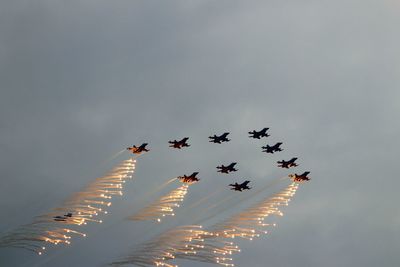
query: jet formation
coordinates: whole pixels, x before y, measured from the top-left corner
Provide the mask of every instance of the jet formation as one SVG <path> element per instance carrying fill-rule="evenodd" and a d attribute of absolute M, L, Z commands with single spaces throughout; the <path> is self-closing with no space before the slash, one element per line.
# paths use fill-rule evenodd
<path fill-rule="evenodd" d="M 170 148 L 181 149 L 185 147 L 191 147 L 188 143 L 189 137 L 185 137 L 180 140 L 167 141 Z M 270 137 L 268 132 L 269 128 L 266 127 L 258 131 L 254 130 L 248 132 L 249 138 L 258 139 Z M 210 143 L 221 144 L 232 140 L 228 138 L 229 132 L 225 132 L 219 136 L 215 135 L 208 137 Z M 217 166 L 217 172 L 224 174 L 229 174 L 238 171 L 235 167 L 238 162 L 233 162 L 226 166 L 224 165 Z M 284 150 L 281 148 L 282 142 L 278 142 L 273 145 L 268 144 L 262 147 L 262 152 L 273 154 Z M 190 175 L 177 176 L 177 179 L 186 184 L 191 184 L 199 181 L 201 179 L 197 178 L 198 172 L 194 172 Z M 277 161 L 278 167 L 285 169 L 299 166 L 296 162 L 297 158 L 296 156 L 287 161 L 283 160 Z M 139 155 L 150 150 L 146 148 L 147 143 L 143 143 L 142 145 L 129 147 L 126 149 L 133 153 Z M 230 184 L 231 190 L 238 191 L 248 190 L 252 189 L 247 185 L 251 182 L 247 180 L 240 184 L 236 183 Z M 293 181 L 298 182 L 308 181 L 311 179 L 307 176 L 310 172 L 307 171 L 300 175 L 296 174 L 297 173 L 288 175 Z M 68 215 L 54 217 L 55 220 L 65 221 L 67 218 L 72 216 L 72 214 Z"/>
<path fill-rule="evenodd" d="M 80 225 L 85 224 L 89 221 L 101 223 L 103 221 L 92 218 L 100 213 L 107 213 L 103 207 L 110 207 L 112 195 L 122 195 L 122 189 L 126 179 L 130 179 L 134 169 L 136 160 L 132 159 L 124 161 L 105 176 L 97 179 L 84 190 L 75 195 L 71 200 L 53 212 L 41 216 L 31 224 L 0 238 L 0 247 L 8 246 L 24 248 L 36 252 L 41 255 L 45 247 L 40 246 L 35 242 L 49 242 L 55 244 L 61 243 L 70 244 L 70 236 L 65 233 L 72 233 L 77 235 L 86 236 L 86 234 L 67 228 L 68 225 Z M 132 219 L 140 219 L 155 215 L 173 216 L 174 207 L 179 207 L 179 202 L 182 202 L 190 185 L 201 180 L 197 176 L 200 172 L 194 172 L 188 175 L 179 176 L 168 181 L 165 185 L 175 180 L 182 182 L 181 186 L 162 198 L 139 216 Z M 294 182 L 286 190 L 283 195 L 288 197 L 292 196 L 300 183 L 310 181 L 309 170 L 301 174 L 294 173 L 287 176 Z M 250 180 L 227 184 L 232 191 L 241 192 L 252 189 Z M 191 146 L 188 144 L 189 136 L 179 140 L 168 141 L 169 148 L 180 149 Z M 239 170 L 235 168 L 238 162 L 233 162 L 226 166 L 224 165 L 217 166 L 217 172 L 228 175 Z M 138 156 L 151 150 L 147 148 L 148 143 L 144 143 L 138 146 L 134 145 L 125 149 Z M 275 205 L 287 204 L 288 199 L 284 197 L 274 197 L 272 202 L 266 202 L 261 204 L 268 204 L 271 211 L 277 212 Z M 272 154 L 282 151 L 282 141 L 272 145 L 262 146 L 263 152 Z M 227 138 L 230 133 L 226 132 L 221 135 L 209 136 L 209 142 L 219 144 L 231 141 Z M 285 169 L 299 166 L 296 162 L 298 158 L 294 157 L 287 161 L 283 160 L 277 161 L 278 167 Z M 267 132 L 270 128 L 264 128 L 259 131 L 253 130 L 248 138 L 259 139 L 270 136 Z M 265 209 L 261 206 L 259 211 L 268 216 L 269 212 L 265 213 Z M 239 228 L 232 228 L 229 232 L 229 236 L 234 231 Z M 255 210 L 253 208 L 249 213 L 254 214 Z M 256 221 L 261 224 L 259 215 Z M 231 264 L 223 264 L 227 266 L 234 266 Z M 157 217 L 159 223 L 161 218 Z M 243 222 L 242 217 L 239 222 Z"/>

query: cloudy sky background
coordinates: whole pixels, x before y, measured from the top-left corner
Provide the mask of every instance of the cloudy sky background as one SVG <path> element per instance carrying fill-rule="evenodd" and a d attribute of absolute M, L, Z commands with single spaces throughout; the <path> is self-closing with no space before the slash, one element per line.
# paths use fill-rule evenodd
<path fill-rule="evenodd" d="M 275 161 L 298 155 L 300 166 L 296 171 L 311 170 L 312 181 L 302 187 L 270 235 L 253 242 L 240 242 L 243 252 L 234 258 L 238 266 L 313 267 L 328 266 L 397 266 L 400 262 L 400 214 L 398 206 L 399 177 L 397 172 L 400 128 L 400 52 L 400 3 L 394 0 L 282 1 L 7 1 L 0 2 L 0 233 L 10 230 L 59 205 L 69 196 L 112 167 L 112 163 L 106 161 L 116 152 L 133 143 L 149 142 L 152 151 L 138 160 L 136 180 L 126 186 L 127 195 L 115 202 L 103 225 L 90 225 L 88 239 L 78 241 L 69 248 L 59 248 L 46 257 L 38 257 L 20 250 L 0 249 L 0 266 L 102 266 L 126 254 L 139 243 L 170 227 L 191 222 L 192 211 L 186 211 L 164 224 L 151 226 L 122 220 L 150 201 L 145 193 L 164 181 L 181 174 L 199 170 L 203 181 L 190 189 L 188 203 L 194 202 L 215 187 L 222 187 L 236 179 L 250 178 L 256 188 L 288 173 L 276 168 Z M 261 154 L 260 147 L 268 142 L 247 139 L 246 131 L 271 127 L 269 142 L 283 141 L 284 152 L 272 156 Z M 237 160 L 240 173 L 231 177 L 216 175 L 215 166 Z M 184 151 L 171 151 L 165 141 L 189 135 L 192 147 Z M 231 131 L 232 142 L 219 146 L 208 143 L 207 135 Z M 207 266 L 203 264 L 179 262 L 183 266 Z M 213 219 L 217 221 L 225 218 L 222 214 Z"/>

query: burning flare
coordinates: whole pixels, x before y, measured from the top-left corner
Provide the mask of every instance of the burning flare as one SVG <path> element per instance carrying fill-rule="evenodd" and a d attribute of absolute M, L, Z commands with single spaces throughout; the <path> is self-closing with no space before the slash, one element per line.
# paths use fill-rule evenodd
<path fill-rule="evenodd" d="M 298 189 L 298 183 L 292 183 L 284 189 L 270 197 L 266 198 L 257 204 L 212 227 L 209 231 L 203 230 L 201 225 L 192 225 L 175 228 L 142 245 L 136 250 L 128 256 L 118 261 L 113 262 L 111 265 L 116 266 L 120 266 L 133 264 L 139 266 L 158 266 L 177 267 L 177 265 L 170 264 L 169 261 L 177 258 L 217 264 L 225 266 L 234 266 L 233 261 L 230 255 L 240 252 L 239 246 L 234 244 L 230 239 L 239 238 L 250 240 L 267 233 L 267 229 L 276 225 L 275 223 L 266 223 L 265 221 L 270 215 L 280 216 L 284 216 L 280 208 L 287 205 Z"/>
<path fill-rule="evenodd" d="M 162 217 L 171 216 L 175 216 L 174 209 L 180 207 L 180 203 L 184 201 L 185 196 L 188 192 L 189 184 L 183 184 L 183 185 L 173 190 L 150 205 L 141 210 L 136 214 L 127 218 L 130 220 L 154 220 L 158 222 L 161 222 Z"/>
<path fill-rule="evenodd" d="M 107 214 L 106 208 L 112 205 L 111 199 L 115 196 L 123 196 L 122 192 L 125 181 L 132 178 L 132 174 L 134 173 L 136 160 L 129 159 L 122 162 L 103 177 L 98 178 L 87 186 L 83 191 L 76 193 L 60 207 L 54 209 L 49 213 L 36 217 L 32 223 L 22 226 L 6 234 L 0 238 L 0 247 L 9 247 L 22 248 L 36 253 L 42 255 L 46 248 L 45 243 L 49 243 L 54 245 L 63 244 L 69 245 L 73 236 L 76 235 L 85 237 L 87 235 L 75 229 L 90 222 L 102 223 L 103 221 L 95 218 L 101 214 Z"/>

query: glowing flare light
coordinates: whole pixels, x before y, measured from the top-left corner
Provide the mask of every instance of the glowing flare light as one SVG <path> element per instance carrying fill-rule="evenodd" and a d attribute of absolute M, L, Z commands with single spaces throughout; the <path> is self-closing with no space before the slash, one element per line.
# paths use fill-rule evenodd
<path fill-rule="evenodd" d="M 55 245 L 62 244 L 70 245 L 73 235 L 78 236 L 86 237 L 86 234 L 73 229 L 91 222 L 102 223 L 102 221 L 94 218 L 100 214 L 107 214 L 105 208 L 111 206 L 111 199 L 116 195 L 122 195 L 122 191 L 125 180 L 132 178 L 132 173 L 134 172 L 136 160 L 129 159 L 122 162 L 103 177 L 98 178 L 87 186 L 83 191 L 76 193 L 60 207 L 54 209 L 49 213 L 36 217 L 32 223 L 22 226 L 6 234 L 0 238 L 0 247 L 9 247 L 20 248 L 35 252 L 39 255 L 43 254 L 46 248 L 42 243 L 47 243 Z M 70 216 L 60 216 L 60 214 L 70 214 Z"/>
<path fill-rule="evenodd" d="M 240 238 L 251 240 L 261 235 L 267 233 L 266 228 L 275 226 L 275 223 L 263 223 L 271 215 L 281 216 L 284 214 L 280 211 L 280 207 L 287 206 L 290 200 L 294 195 L 298 187 L 298 183 L 292 183 L 281 191 L 267 198 L 247 209 L 216 225 L 209 231 L 203 230 L 201 225 L 192 225 L 180 227 L 171 230 L 142 245 L 136 250 L 128 256 L 118 261 L 114 262 L 110 265 L 117 266 L 129 265 L 133 264 L 139 266 L 158 266 L 177 267 L 168 262 L 175 259 L 183 259 L 216 264 L 224 266 L 234 266 L 233 259 L 229 256 L 242 250 L 230 240 L 236 238 Z"/>

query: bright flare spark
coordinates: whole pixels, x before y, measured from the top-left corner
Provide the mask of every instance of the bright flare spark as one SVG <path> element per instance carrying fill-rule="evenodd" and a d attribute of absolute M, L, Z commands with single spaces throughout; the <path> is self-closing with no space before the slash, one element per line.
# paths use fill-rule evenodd
<path fill-rule="evenodd" d="M 103 177 L 98 178 L 87 186 L 83 191 L 76 193 L 60 207 L 54 209 L 49 213 L 36 217 L 34 221 L 30 224 L 24 225 L 6 234 L 0 238 L 0 247 L 9 247 L 22 248 L 36 253 L 41 256 L 44 252 L 45 248 L 42 243 L 59 244 L 70 244 L 72 236 L 70 235 L 85 236 L 87 235 L 74 229 L 74 228 L 85 225 L 89 222 L 93 222 L 102 223 L 102 220 L 93 219 L 100 214 L 107 214 L 106 207 L 110 206 L 112 197 L 118 195 L 122 195 L 122 191 L 125 180 L 130 179 L 135 167 L 135 160 L 129 159 L 123 161 Z M 72 213 L 71 217 L 62 214 Z M 57 221 L 55 216 L 59 216 Z"/>
<path fill-rule="evenodd" d="M 175 266 L 167 262 L 177 258 L 217 264 L 224 266 L 234 266 L 232 257 L 226 257 L 242 250 L 230 240 L 235 237 L 250 240 L 267 233 L 266 228 L 275 226 L 275 223 L 263 223 L 270 215 L 281 215 L 280 207 L 285 206 L 294 195 L 298 187 L 298 183 L 292 183 L 280 192 L 266 199 L 223 222 L 216 225 L 209 231 L 203 230 L 201 226 L 194 225 L 179 227 L 171 230 L 144 244 L 124 259 L 112 263 L 113 266 L 120 266 L 133 264 L 139 266 Z"/>
<path fill-rule="evenodd" d="M 141 210 L 136 214 L 127 218 L 130 220 L 154 220 L 161 223 L 161 217 L 171 216 L 175 216 L 174 209 L 180 207 L 179 203 L 183 202 L 188 190 L 189 186 L 188 184 L 184 184 L 178 188 L 173 190 L 150 205 Z"/>

